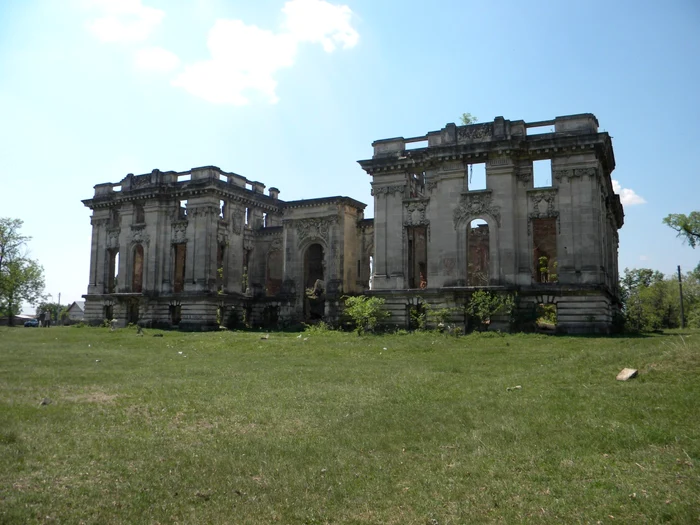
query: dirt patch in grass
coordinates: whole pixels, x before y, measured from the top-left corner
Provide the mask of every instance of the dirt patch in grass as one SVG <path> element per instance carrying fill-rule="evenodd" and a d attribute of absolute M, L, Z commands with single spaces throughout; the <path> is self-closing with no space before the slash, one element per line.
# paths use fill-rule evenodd
<path fill-rule="evenodd" d="M 91 391 L 76 394 L 63 395 L 63 399 L 68 401 L 78 403 L 86 403 L 109 404 L 113 403 L 119 396 L 118 394 L 109 394 L 101 390 L 95 390 Z"/>

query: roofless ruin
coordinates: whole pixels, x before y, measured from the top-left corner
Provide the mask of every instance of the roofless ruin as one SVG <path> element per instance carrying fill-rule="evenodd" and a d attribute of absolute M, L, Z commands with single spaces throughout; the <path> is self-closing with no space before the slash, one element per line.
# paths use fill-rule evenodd
<path fill-rule="evenodd" d="M 611 139 L 591 113 L 532 123 L 497 118 L 492 122 L 460 126 L 449 124 L 422 137 L 375 140 L 373 158 L 358 163 L 370 175 L 375 219 L 364 219 L 365 204 L 342 196 L 283 202 L 276 187 L 266 193 L 264 184 L 209 166 L 182 172 L 160 172 L 126 177 L 118 183 L 97 184 L 93 198 L 82 202 L 92 210 L 92 249 L 85 318 L 94 324 L 110 319 L 153 326 L 203 330 L 244 322 L 268 326 L 322 318 L 334 323 L 342 317 L 343 295 L 361 294 L 382 296 L 391 315 L 388 322 L 403 328 L 408 325 L 412 308 L 452 308 L 454 322 L 465 322 L 463 308 L 476 289 L 515 294 L 517 314 L 535 310 L 538 305 L 555 304 L 559 332 L 609 332 L 618 307 L 618 232 L 625 218 L 618 194 L 614 193 L 610 175 L 615 166 Z M 549 160 L 544 177 L 539 181 L 532 167 Z M 505 319 L 495 319 L 493 325 L 506 328 Z M 483 178 L 473 177 L 483 167 Z"/>

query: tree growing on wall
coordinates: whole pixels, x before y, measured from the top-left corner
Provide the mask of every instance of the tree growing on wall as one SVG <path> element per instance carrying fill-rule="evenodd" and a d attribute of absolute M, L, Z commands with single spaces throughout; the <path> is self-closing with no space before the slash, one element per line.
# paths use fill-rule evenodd
<path fill-rule="evenodd" d="M 478 120 L 478 118 L 470 113 L 466 112 L 468 113 L 463 113 L 460 118 L 462 125 L 468 125 L 476 123 Z"/>
<path fill-rule="evenodd" d="M 44 281 L 43 268 L 35 261 L 28 257 L 27 244 L 31 237 L 21 235 L 20 230 L 23 223 L 20 219 L 0 218 L 0 312 L 8 316 L 9 323 L 13 324 L 13 316 L 19 313 L 23 301 L 34 305 L 41 299 L 44 287 Z"/>
<path fill-rule="evenodd" d="M 693 249 L 700 243 L 700 211 L 692 211 L 689 215 L 679 214 L 671 214 L 664 218 L 663 222 L 677 232 L 677 236 L 683 238 Z"/>

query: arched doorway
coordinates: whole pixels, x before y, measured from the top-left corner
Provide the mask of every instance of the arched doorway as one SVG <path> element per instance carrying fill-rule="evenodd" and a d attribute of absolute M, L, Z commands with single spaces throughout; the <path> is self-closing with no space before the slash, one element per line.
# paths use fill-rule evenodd
<path fill-rule="evenodd" d="M 470 222 L 467 228 L 467 286 L 487 286 L 489 283 L 490 271 L 490 234 L 489 225 L 483 219 L 475 219 Z"/>
<path fill-rule="evenodd" d="M 325 285 L 324 262 L 324 250 L 322 245 L 315 243 L 309 246 L 306 250 L 304 258 L 304 282 L 305 298 L 304 311 L 306 319 L 322 319 L 324 314 L 325 306 Z"/>

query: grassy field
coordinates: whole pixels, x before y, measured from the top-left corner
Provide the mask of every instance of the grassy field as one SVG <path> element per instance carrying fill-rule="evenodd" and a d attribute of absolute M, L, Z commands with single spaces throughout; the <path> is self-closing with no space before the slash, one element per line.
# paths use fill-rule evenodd
<path fill-rule="evenodd" d="M 271 334 L 266 341 L 257 333 L 229 332 L 194 334 L 149 331 L 141 338 L 133 331 L 90 328 L 0 329 L 0 523 L 371 523 L 444 525 L 462 523 L 697 523 L 700 519 L 700 331 L 628 338 L 566 337 L 478 334 L 457 338 L 428 333 L 366 337 L 337 333 Z M 614 380 L 623 367 L 639 368 L 641 376 L 627 383 Z"/>

